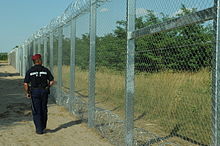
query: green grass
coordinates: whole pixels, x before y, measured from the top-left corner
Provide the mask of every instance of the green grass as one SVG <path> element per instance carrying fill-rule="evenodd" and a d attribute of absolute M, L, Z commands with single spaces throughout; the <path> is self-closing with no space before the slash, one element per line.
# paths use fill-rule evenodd
<path fill-rule="evenodd" d="M 137 125 L 145 129 L 144 123 L 148 123 L 155 125 L 153 132 L 157 131 L 161 131 L 161 133 L 155 133 L 160 135 L 169 134 L 176 126 L 180 127 L 177 133 L 181 135 L 186 136 L 199 142 L 206 144 L 210 144 L 211 132 L 211 73 L 205 69 L 195 73 L 182 72 L 176 73 L 170 72 L 148 73 L 140 73 L 135 75 L 135 92 L 134 103 L 135 115 L 139 115 L 143 113 L 146 113 L 142 120 L 142 124 Z M 106 106 L 110 105 L 116 107 L 120 107 L 119 109 L 122 114 L 124 110 L 125 80 L 123 73 L 113 71 L 106 69 L 99 69 L 96 73 L 96 97 L 97 101 L 105 101 Z M 88 71 L 83 71 L 76 67 L 76 90 L 85 95 L 88 95 Z M 63 78 L 64 84 L 69 84 L 69 68 L 67 65 L 63 70 Z"/>

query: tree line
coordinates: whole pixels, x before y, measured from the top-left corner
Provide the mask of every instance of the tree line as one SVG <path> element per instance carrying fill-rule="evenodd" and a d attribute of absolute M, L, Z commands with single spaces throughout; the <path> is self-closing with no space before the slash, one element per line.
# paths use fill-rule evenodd
<path fill-rule="evenodd" d="M 199 24 L 194 24 L 187 26 L 175 29 L 171 31 L 166 32 L 162 32 L 151 35 L 144 36 L 140 38 L 136 39 L 135 50 L 135 67 L 136 71 L 143 72 L 154 72 L 167 70 L 180 71 L 197 71 L 203 68 L 211 67 L 212 63 L 213 35 L 213 29 L 212 24 L 204 23 Z M 126 40 L 127 36 L 126 27 L 126 21 L 122 20 L 116 22 L 117 26 L 113 32 L 100 37 L 97 35 L 96 50 L 96 68 L 103 67 L 115 70 L 124 70 L 126 65 Z M 88 69 L 89 61 L 89 34 L 83 34 L 81 38 L 76 38 L 76 65 L 83 69 Z M 146 15 L 136 18 L 136 29 L 138 29 L 152 25 L 164 22 L 173 18 L 167 15 L 161 13 L 162 17 L 157 16 L 153 11 L 149 11 Z M 64 38 L 63 43 L 63 64 L 69 65 L 70 60 L 70 38 Z M 183 16 L 196 11 L 196 9 L 188 9 L 182 4 L 181 9 L 182 13 L 181 13 L 176 16 Z M 55 47 L 58 44 L 55 42 Z M 57 56 L 57 53 L 54 55 Z"/>
<path fill-rule="evenodd" d="M 0 53 L 0 60 L 7 60 L 8 58 L 8 54 L 6 53 Z"/>

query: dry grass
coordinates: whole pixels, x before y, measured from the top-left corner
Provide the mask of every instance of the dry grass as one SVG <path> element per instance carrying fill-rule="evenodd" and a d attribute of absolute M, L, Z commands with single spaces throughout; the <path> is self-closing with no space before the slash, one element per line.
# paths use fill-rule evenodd
<path fill-rule="evenodd" d="M 0 63 L 8 63 L 8 60 L 0 60 Z"/>
<path fill-rule="evenodd" d="M 179 129 L 178 133 L 205 144 L 210 144 L 211 128 L 211 73 L 205 69 L 195 73 L 182 72 L 182 73 L 165 72 L 153 73 L 140 73 L 135 76 L 135 96 L 134 100 L 135 106 L 135 114 L 137 115 L 145 113 L 144 120 L 146 123 L 150 123 L 157 126 L 157 128 L 168 134 L 177 126 Z M 101 69 L 96 72 L 96 97 L 97 101 L 103 101 L 104 99 L 106 105 L 113 105 L 123 111 L 124 109 L 124 100 L 125 82 L 124 75 L 121 73 L 105 69 Z M 88 95 L 88 71 L 83 71 L 76 67 L 76 90 L 81 94 Z M 63 68 L 63 78 L 64 84 L 69 83 L 69 67 L 67 66 Z"/>
<path fill-rule="evenodd" d="M 145 112 L 146 116 L 145 118 L 148 122 L 158 124 L 165 132 L 171 132 L 177 125 L 179 128 L 178 134 L 189 137 L 193 139 L 206 144 L 210 142 L 211 130 L 211 77 L 210 73 L 206 69 L 196 73 L 174 73 L 166 72 L 151 74 L 141 74 L 136 76 L 136 80 L 135 111 L 141 113 Z"/>

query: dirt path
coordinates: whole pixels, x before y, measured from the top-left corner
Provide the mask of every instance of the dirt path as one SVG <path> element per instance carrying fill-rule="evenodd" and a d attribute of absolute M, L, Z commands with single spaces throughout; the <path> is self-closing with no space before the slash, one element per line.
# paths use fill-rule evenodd
<path fill-rule="evenodd" d="M 58 106 L 51 102 L 48 105 L 48 126 L 49 132 L 43 135 L 39 135 L 35 134 L 35 130 L 32 118 L 30 105 L 30 101 L 24 97 L 23 88 L 23 78 L 18 75 L 15 71 L 15 69 L 5 63 L 0 63 L 0 146 L 7 146 L 11 145 L 16 146 L 110 146 L 109 142 L 105 139 L 98 135 L 94 130 L 88 129 L 86 124 L 78 120 L 62 107 Z"/>

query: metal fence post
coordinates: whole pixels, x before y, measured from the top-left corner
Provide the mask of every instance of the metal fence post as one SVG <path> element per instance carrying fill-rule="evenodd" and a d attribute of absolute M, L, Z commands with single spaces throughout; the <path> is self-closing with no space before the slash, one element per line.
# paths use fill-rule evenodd
<path fill-rule="evenodd" d="M 47 66 L 48 58 L 47 59 L 48 55 L 48 51 L 47 48 L 48 50 L 47 45 L 47 36 L 44 36 L 43 38 L 44 44 L 44 48 L 43 61 L 44 66 Z"/>
<path fill-rule="evenodd" d="M 26 64 L 27 62 L 26 68 L 26 72 L 29 68 L 31 63 L 30 62 L 30 56 L 29 58 L 30 54 L 29 56 L 30 52 L 30 44 L 29 41 L 26 45 Z"/>
<path fill-rule="evenodd" d="M 20 45 L 19 48 L 19 66 L 20 64 L 19 69 L 20 76 L 22 76 L 23 72 L 22 74 L 23 70 L 23 51 Z"/>
<path fill-rule="evenodd" d="M 62 26 L 58 28 L 58 36 L 59 34 L 58 41 L 58 104 L 61 104 L 62 98 L 62 88 L 61 90 L 62 86 L 62 51 L 63 53 L 62 48 L 63 33 L 63 29 Z"/>
<path fill-rule="evenodd" d="M 40 53 L 40 38 L 37 38 L 37 43 L 36 54 L 39 53 Z"/>
<path fill-rule="evenodd" d="M 125 127 L 125 144 L 128 146 L 132 146 L 133 144 L 133 130 L 134 124 L 133 119 L 134 109 L 133 105 L 134 91 L 134 59 L 135 43 L 134 39 L 131 39 L 131 34 L 134 30 L 135 32 L 135 8 L 136 10 L 135 2 L 137 1 L 133 0 L 127 0 L 127 54 L 126 81 L 126 90 L 125 95 L 126 93 L 125 102 Z"/>
<path fill-rule="evenodd" d="M 53 48 L 54 50 L 53 41 L 53 32 L 51 32 L 50 35 L 50 54 L 49 52 L 50 56 L 50 68 L 52 75 L 53 73 L 53 59 L 54 61 L 53 56 Z"/>
<path fill-rule="evenodd" d="M 31 67 L 33 63 L 32 62 L 31 56 L 33 55 L 34 47 L 34 42 L 33 39 L 30 43 L 29 48 L 29 64 L 30 62 L 29 67 Z"/>
<path fill-rule="evenodd" d="M 40 38 L 41 37 L 37 38 L 37 45 L 36 50 L 36 54 L 39 53 L 40 53 Z"/>
<path fill-rule="evenodd" d="M 23 68 L 22 72 L 22 76 L 25 76 L 26 70 L 26 46 L 24 45 L 22 45 L 23 53 L 23 66 L 22 70 Z"/>
<path fill-rule="evenodd" d="M 27 43 L 25 44 L 26 52 L 26 68 L 25 73 L 28 69 L 30 64 L 29 61 L 29 57 L 28 59 L 29 55 L 29 50 L 30 52 L 29 47 L 29 43 Z"/>
<path fill-rule="evenodd" d="M 17 70 L 19 74 L 20 72 L 20 63 L 19 65 L 20 61 L 19 63 L 20 59 L 20 51 L 18 47 L 17 48 L 17 54 L 16 58 L 17 64 Z"/>
<path fill-rule="evenodd" d="M 220 98 L 220 0 L 216 0 L 214 1 L 215 7 L 215 12 L 216 12 L 214 21 L 215 39 L 215 45 L 214 54 L 213 77 L 213 106 L 212 104 L 213 110 L 213 134 L 212 138 L 213 146 L 219 146 L 220 144 L 220 100 L 219 102 Z"/>
<path fill-rule="evenodd" d="M 71 49 L 70 64 L 70 96 L 69 109 L 71 113 L 73 109 L 72 105 L 73 106 L 72 104 L 75 97 L 75 57 L 76 41 L 76 19 L 73 19 L 71 22 Z"/>
<path fill-rule="evenodd" d="M 33 42 L 33 54 L 36 54 L 36 39 L 34 39 Z"/>
<path fill-rule="evenodd" d="M 19 58 L 20 60 L 19 55 L 19 50 L 20 49 L 16 48 L 16 69 L 18 73 L 19 71 Z"/>
<path fill-rule="evenodd" d="M 39 53 L 43 56 L 44 55 L 43 50 L 44 52 L 44 36 L 41 36 L 40 41 L 40 52 Z"/>
<path fill-rule="evenodd" d="M 92 128 L 95 126 L 94 120 L 95 122 L 95 58 L 96 40 L 96 6 L 97 8 L 96 0 L 90 0 L 91 4 L 90 21 L 90 49 L 89 66 L 89 95 L 88 112 L 88 125 L 91 129 Z"/>

